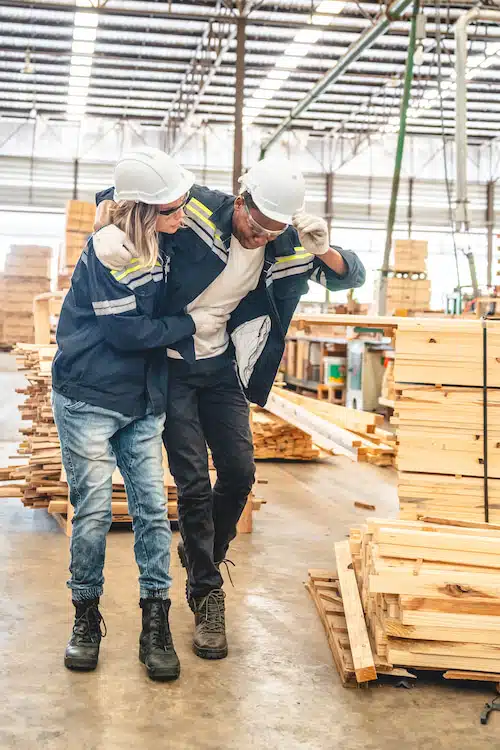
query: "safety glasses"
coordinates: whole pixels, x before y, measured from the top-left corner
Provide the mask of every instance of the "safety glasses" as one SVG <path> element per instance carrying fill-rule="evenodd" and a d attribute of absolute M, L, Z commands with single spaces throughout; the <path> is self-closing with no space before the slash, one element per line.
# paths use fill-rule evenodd
<path fill-rule="evenodd" d="M 159 215 L 164 216 L 170 216 L 176 213 L 185 207 L 189 199 L 189 195 L 187 195 L 181 204 L 175 207 L 169 209 L 161 210 L 158 211 Z"/>
<path fill-rule="evenodd" d="M 275 231 L 269 230 L 264 227 L 257 222 L 253 217 L 248 206 L 245 198 L 243 198 L 243 204 L 247 213 L 249 223 L 253 230 L 260 236 L 266 236 L 270 240 L 275 239 L 286 231 L 288 225 L 285 225 L 283 229 Z"/>

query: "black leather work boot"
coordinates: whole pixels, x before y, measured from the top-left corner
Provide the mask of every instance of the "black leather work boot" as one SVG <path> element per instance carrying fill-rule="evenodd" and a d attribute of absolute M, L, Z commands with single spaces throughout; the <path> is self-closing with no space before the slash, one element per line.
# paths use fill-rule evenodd
<path fill-rule="evenodd" d="M 191 600 L 190 605 L 195 615 L 195 631 L 193 643 L 194 652 L 201 658 L 214 660 L 225 658 L 228 653 L 228 648 L 225 629 L 225 594 L 222 589 L 213 589 L 207 596 Z"/>
<path fill-rule="evenodd" d="M 92 671 L 97 667 L 101 638 L 106 635 L 106 627 L 101 614 L 98 609 L 99 599 L 79 602 L 73 602 L 76 612 L 72 635 L 66 648 L 64 662 L 67 669 L 86 671 Z M 101 633 L 101 621 L 105 631 Z"/>
<path fill-rule="evenodd" d="M 169 622 L 169 611 L 171 604 L 170 599 L 141 599 L 140 604 L 142 611 L 142 631 L 140 637 L 139 659 L 145 666 L 149 676 L 152 680 L 163 681 L 176 680 L 180 674 L 180 663 L 174 648 Z"/>

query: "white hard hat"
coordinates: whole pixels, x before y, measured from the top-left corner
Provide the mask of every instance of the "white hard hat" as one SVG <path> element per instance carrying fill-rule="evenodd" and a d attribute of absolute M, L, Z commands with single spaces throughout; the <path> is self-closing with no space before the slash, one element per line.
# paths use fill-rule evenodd
<path fill-rule="evenodd" d="M 157 205 L 170 203 L 180 198 L 188 192 L 194 183 L 195 179 L 193 173 L 183 168 L 171 157 L 159 149 L 148 147 L 144 147 L 135 151 L 122 156 L 115 167 L 114 176 L 116 200 L 128 200 Z"/>
<path fill-rule="evenodd" d="M 287 158 L 269 157 L 260 161 L 239 179 L 243 189 L 250 193 L 253 201 L 261 213 L 270 219 L 287 224 L 291 223 L 293 214 L 303 207 L 305 195 L 305 182 L 302 174 Z"/>

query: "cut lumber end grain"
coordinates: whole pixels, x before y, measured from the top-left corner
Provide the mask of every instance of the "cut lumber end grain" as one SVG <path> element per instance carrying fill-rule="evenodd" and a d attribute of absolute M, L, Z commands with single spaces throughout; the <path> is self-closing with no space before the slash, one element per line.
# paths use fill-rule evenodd
<path fill-rule="evenodd" d="M 377 679 L 377 675 L 361 601 L 354 571 L 349 542 L 348 540 L 335 543 L 335 552 L 337 564 L 337 570 L 344 609 L 356 678 L 359 683 Z"/>

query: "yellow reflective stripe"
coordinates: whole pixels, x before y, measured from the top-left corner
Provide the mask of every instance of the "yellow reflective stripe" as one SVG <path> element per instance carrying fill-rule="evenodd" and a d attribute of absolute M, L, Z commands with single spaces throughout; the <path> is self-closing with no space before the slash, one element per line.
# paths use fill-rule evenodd
<path fill-rule="evenodd" d="M 215 230 L 215 224 L 211 221 L 208 218 L 198 211 L 193 207 L 188 204 L 185 209 L 188 210 L 197 215 L 203 222 L 207 224 L 210 228 Z"/>
<path fill-rule="evenodd" d="M 207 216 L 211 216 L 212 215 L 212 211 L 198 200 L 196 198 L 192 197 L 188 203 L 189 206 L 191 203 L 195 203 L 202 211 L 206 212 Z"/>
<path fill-rule="evenodd" d="M 131 267 L 126 268 L 123 272 L 118 275 L 118 272 L 114 271 L 112 272 L 118 282 L 119 281 L 121 280 L 130 273 L 131 273 L 142 268 L 143 268 L 142 264 L 138 264 L 138 265 Z"/>
<path fill-rule="evenodd" d="M 276 259 L 276 262 L 280 263 L 287 262 L 293 260 L 299 260 L 314 256 L 312 255 L 314 254 L 306 252 L 302 252 L 304 253 L 296 253 L 292 255 L 281 257 Z"/>

